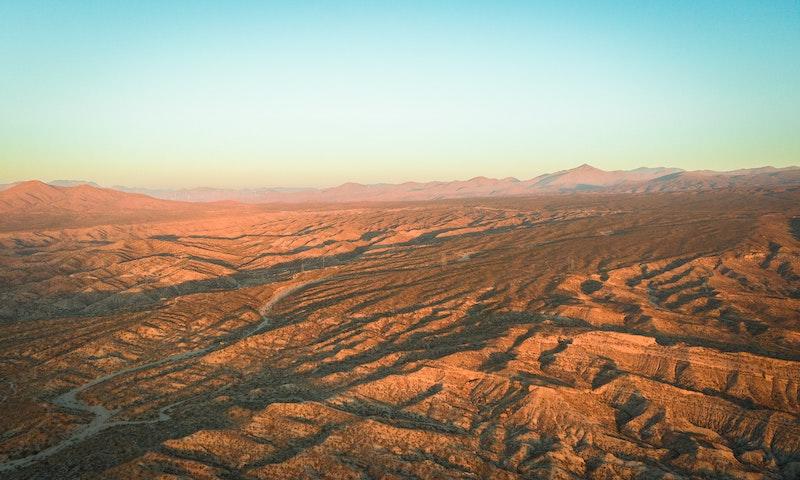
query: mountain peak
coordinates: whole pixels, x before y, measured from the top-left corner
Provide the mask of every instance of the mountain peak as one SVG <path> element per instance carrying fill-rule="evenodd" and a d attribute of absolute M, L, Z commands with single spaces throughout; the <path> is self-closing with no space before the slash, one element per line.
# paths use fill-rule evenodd
<path fill-rule="evenodd" d="M 54 198 L 63 195 L 62 191 L 60 188 L 52 186 L 38 180 L 30 180 L 17 183 L 11 187 L 6 189 L 2 192 L 5 197 L 28 198 L 40 198 L 38 199 Z"/>
<path fill-rule="evenodd" d="M 9 188 L 8 190 L 13 190 L 17 192 L 49 191 L 57 190 L 57 188 L 53 186 L 47 184 L 39 180 L 30 180 L 26 181 L 20 182 Z"/>
<path fill-rule="evenodd" d="M 602 172 L 603 170 L 597 168 L 588 164 L 589 163 L 584 163 L 570 170 L 572 171 L 585 172 Z"/>
<path fill-rule="evenodd" d="M 167 202 L 138 194 L 120 192 L 115 190 L 96 187 L 89 184 L 84 184 L 68 187 L 59 187 L 47 184 L 38 180 L 32 180 L 19 183 L 0 192 L 0 211 L 5 213 L 12 212 L 18 214 L 22 213 L 55 211 L 64 212 L 115 212 L 125 209 L 141 209 L 164 208 L 172 205 Z"/>
<path fill-rule="evenodd" d="M 96 183 L 91 181 L 81 180 L 54 180 L 47 183 L 50 185 L 58 187 L 73 187 L 83 185 L 88 185 L 99 188 L 101 187 Z"/>
<path fill-rule="evenodd" d="M 60 188 L 54 187 L 38 180 L 32 180 L 19 183 L 0 192 L 0 210 L 12 210 L 23 208 L 27 208 L 33 205 L 44 205 L 51 204 L 63 198 L 64 194 Z"/>
<path fill-rule="evenodd" d="M 485 176 L 478 176 L 471 178 L 465 182 L 465 183 L 482 185 L 496 182 L 496 180 L 495 179 L 491 179 Z"/>
<path fill-rule="evenodd" d="M 339 184 L 339 188 L 362 188 L 366 186 L 366 185 L 360 183 L 349 181 L 351 182 L 346 182 L 340 185 Z"/>

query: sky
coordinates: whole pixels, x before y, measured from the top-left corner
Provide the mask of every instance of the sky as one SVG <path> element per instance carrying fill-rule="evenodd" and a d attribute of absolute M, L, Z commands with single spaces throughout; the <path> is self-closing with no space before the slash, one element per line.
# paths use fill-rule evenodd
<path fill-rule="evenodd" d="M 366 183 L 465 179 L 477 176 L 526 178 L 587 163 L 606 170 L 653 166 L 724 170 L 769 165 L 800 165 L 800 1 L 468 1 L 170 1 L 69 1 L 5 0 L 0 3 L 0 183 L 36 178 L 93 180 L 101 184 L 162 188 L 191 187 L 328 186 L 350 181 Z"/>

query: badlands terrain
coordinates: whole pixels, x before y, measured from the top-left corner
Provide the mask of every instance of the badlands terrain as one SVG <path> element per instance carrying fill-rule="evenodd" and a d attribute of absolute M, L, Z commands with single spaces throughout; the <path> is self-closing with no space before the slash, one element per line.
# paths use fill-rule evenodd
<path fill-rule="evenodd" d="M 700 188 L 585 193 L 373 203 L 351 200 L 325 204 L 182 203 L 84 185 L 67 187 L 27 181 L 0 191 L 0 478 L 399 479 L 559 479 L 800 478 L 800 187 L 742 182 L 711 186 L 703 175 Z M 679 172 L 657 172 L 664 186 L 686 176 Z"/>

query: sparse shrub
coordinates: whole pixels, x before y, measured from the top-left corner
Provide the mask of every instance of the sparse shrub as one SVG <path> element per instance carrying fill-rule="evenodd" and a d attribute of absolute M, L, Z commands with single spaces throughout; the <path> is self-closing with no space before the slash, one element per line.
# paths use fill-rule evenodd
<path fill-rule="evenodd" d="M 589 279 L 581 283 L 581 289 L 584 294 L 590 295 L 595 292 L 599 290 L 603 287 L 603 283 L 596 280 Z"/>

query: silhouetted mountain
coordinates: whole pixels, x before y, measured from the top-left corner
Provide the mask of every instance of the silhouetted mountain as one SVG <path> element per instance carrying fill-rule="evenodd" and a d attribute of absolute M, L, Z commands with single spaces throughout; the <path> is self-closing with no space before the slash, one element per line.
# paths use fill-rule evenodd
<path fill-rule="evenodd" d="M 120 193 L 143 194 L 157 199 L 193 202 L 209 202 L 232 201 L 246 203 L 277 203 L 383 201 L 419 201 L 450 198 L 489 197 L 585 192 L 620 193 L 691 191 L 726 188 L 786 187 L 800 184 L 800 167 L 777 168 L 766 167 L 719 172 L 706 170 L 692 171 L 662 167 L 607 171 L 584 164 L 578 167 L 540 176 L 527 180 L 521 180 L 511 177 L 496 179 L 480 176 L 470 180 L 368 184 L 349 182 L 338 186 L 320 189 L 312 188 L 287 188 L 273 187 L 242 189 L 201 188 L 185 189 L 150 189 L 116 186 L 112 190 L 99 188 L 94 182 L 60 180 L 41 185 L 53 188 L 77 186 Z M 46 191 L 42 186 L 38 186 L 39 193 L 32 196 L 54 196 L 60 198 L 55 191 Z M 75 200 L 70 204 L 90 206 L 88 190 L 84 192 L 88 204 Z M 10 190 L 19 184 L 8 184 L 4 190 Z"/>

